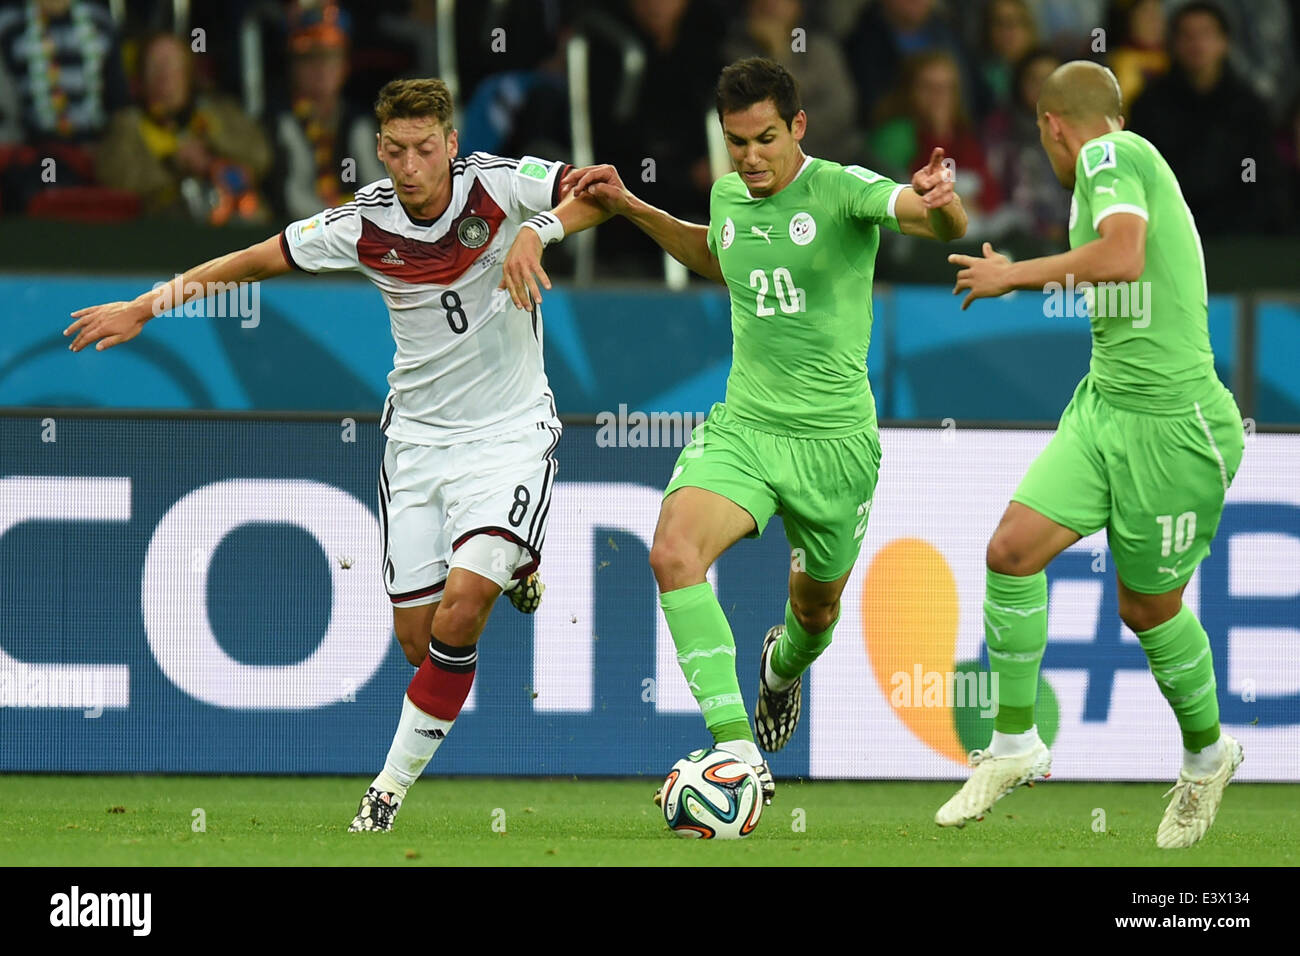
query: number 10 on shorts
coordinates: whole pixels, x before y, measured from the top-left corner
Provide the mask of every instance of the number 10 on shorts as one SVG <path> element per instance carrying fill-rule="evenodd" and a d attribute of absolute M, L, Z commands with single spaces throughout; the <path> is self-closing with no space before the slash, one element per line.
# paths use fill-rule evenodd
<path fill-rule="evenodd" d="M 1188 511 L 1177 516 L 1176 521 L 1173 515 L 1157 515 L 1155 519 L 1162 531 L 1161 557 L 1167 557 L 1174 553 L 1184 553 L 1191 545 L 1195 537 L 1196 527 L 1196 512 Z"/>

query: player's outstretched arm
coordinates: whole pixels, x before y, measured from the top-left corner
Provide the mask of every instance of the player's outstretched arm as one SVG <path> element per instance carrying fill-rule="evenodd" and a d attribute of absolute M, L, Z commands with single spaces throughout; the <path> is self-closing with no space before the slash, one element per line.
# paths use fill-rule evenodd
<path fill-rule="evenodd" d="M 682 221 L 634 196 L 624 185 L 616 169 L 608 164 L 570 170 L 562 186 L 571 187 L 574 195 L 593 199 L 613 214 L 624 216 L 644 232 L 675 259 L 696 273 L 718 282 L 724 282 L 719 262 L 709 249 L 707 241 L 708 226 Z"/>
<path fill-rule="evenodd" d="M 943 163 L 944 151 L 937 147 L 932 152 L 929 163 L 913 175 L 910 189 L 905 189 L 896 197 L 895 212 L 900 230 L 905 235 L 948 241 L 965 236 L 968 220 L 960 196 L 956 193 L 951 172 Z"/>
<path fill-rule="evenodd" d="M 1145 269 L 1146 220 L 1134 213 L 1116 213 L 1103 218 L 1098 226 L 1099 238 L 1061 254 L 1013 262 L 994 250 L 987 241 L 982 247 L 983 257 L 950 254 L 948 261 L 959 268 L 953 294 L 968 292 L 961 306 L 964 311 L 975 299 L 999 296 L 1015 289 L 1044 290 L 1048 284 L 1126 282 L 1137 281 Z"/>
<path fill-rule="evenodd" d="M 97 341 L 96 350 L 103 350 L 134 338 L 149 320 L 191 300 L 202 296 L 209 283 L 240 283 L 270 278 L 290 270 L 281 246 L 281 235 L 277 234 L 265 241 L 196 266 L 166 285 L 143 293 L 135 299 L 85 307 L 70 314 L 76 320 L 63 331 L 64 336 L 77 333 L 69 347 L 74 353 Z"/>
<path fill-rule="evenodd" d="M 542 300 L 539 285 L 548 290 L 553 286 L 541 264 L 544 243 L 540 229 L 533 228 L 531 219 L 528 228 L 521 228 L 507 253 L 503 266 L 503 278 L 498 287 L 507 289 L 516 308 L 528 310 L 530 296 L 533 303 L 540 304 Z M 564 237 L 598 225 L 615 215 L 593 199 L 575 197 L 570 190 L 566 194 L 562 185 L 562 200 L 549 214 L 557 220 Z"/>

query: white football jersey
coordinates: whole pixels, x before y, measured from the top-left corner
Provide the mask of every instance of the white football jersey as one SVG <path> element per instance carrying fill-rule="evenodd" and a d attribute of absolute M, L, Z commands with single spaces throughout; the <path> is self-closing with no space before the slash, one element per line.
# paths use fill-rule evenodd
<path fill-rule="evenodd" d="M 506 290 L 499 288 L 503 260 L 523 221 L 558 204 L 559 182 L 567 166 L 528 157 L 516 160 L 477 152 L 451 160 L 452 196 L 446 211 L 435 220 L 412 220 L 396 196 L 391 179 L 380 180 L 357 191 L 353 201 L 290 224 L 280 236 L 287 261 L 309 273 L 351 269 L 366 275 L 379 289 L 388 308 L 396 351 L 380 424 L 386 436 L 412 444 L 439 445 L 470 438 L 481 439 L 555 418 L 554 400 L 544 372 L 541 310 L 516 310 Z"/>

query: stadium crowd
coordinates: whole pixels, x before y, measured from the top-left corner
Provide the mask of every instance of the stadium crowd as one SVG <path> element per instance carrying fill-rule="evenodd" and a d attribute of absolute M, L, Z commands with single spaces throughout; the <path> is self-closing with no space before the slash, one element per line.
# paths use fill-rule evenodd
<path fill-rule="evenodd" d="M 1123 90 L 1128 127 L 1150 139 L 1170 161 L 1204 236 L 1300 232 L 1300 0 L 589 0 L 495 0 L 456 4 L 454 45 L 461 149 L 572 159 L 569 40 L 584 35 L 591 139 L 596 160 L 619 165 L 644 198 L 685 218 L 706 219 L 711 173 L 706 126 L 718 71 L 734 58 L 759 54 L 779 60 L 797 76 L 808 115 L 807 153 L 906 179 L 940 145 L 954 161 L 958 185 L 981 237 L 1024 235 L 1063 244 L 1069 202 L 1039 145 L 1034 104 L 1044 78 L 1063 60 L 1088 57 L 1112 67 Z M 385 175 L 375 155 L 371 103 L 380 84 L 395 76 L 444 75 L 435 0 L 198 0 L 186 5 L 163 0 L 0 0 L 0 214 L 73 218 L 179 217 L 203 223 L 284 222 L 348 200 L 353 189 Z M 641 237 L 612 226 L 601 259 L 646 265 Z"/>

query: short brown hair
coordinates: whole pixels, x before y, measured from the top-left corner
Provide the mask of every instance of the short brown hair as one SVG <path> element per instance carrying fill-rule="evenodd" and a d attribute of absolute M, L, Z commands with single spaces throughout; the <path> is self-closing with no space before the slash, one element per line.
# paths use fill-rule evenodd
<path fill-rule="evenodd" d="M 453 113 L 451 95 L 444 81 L 437 78 L 391 80 L 380 90 L 374 108 L 376 118 L 380 126 L 394 119 L 423 118 L 431 117 L 439 121 L 445 131 L 450 130 Z"/>

